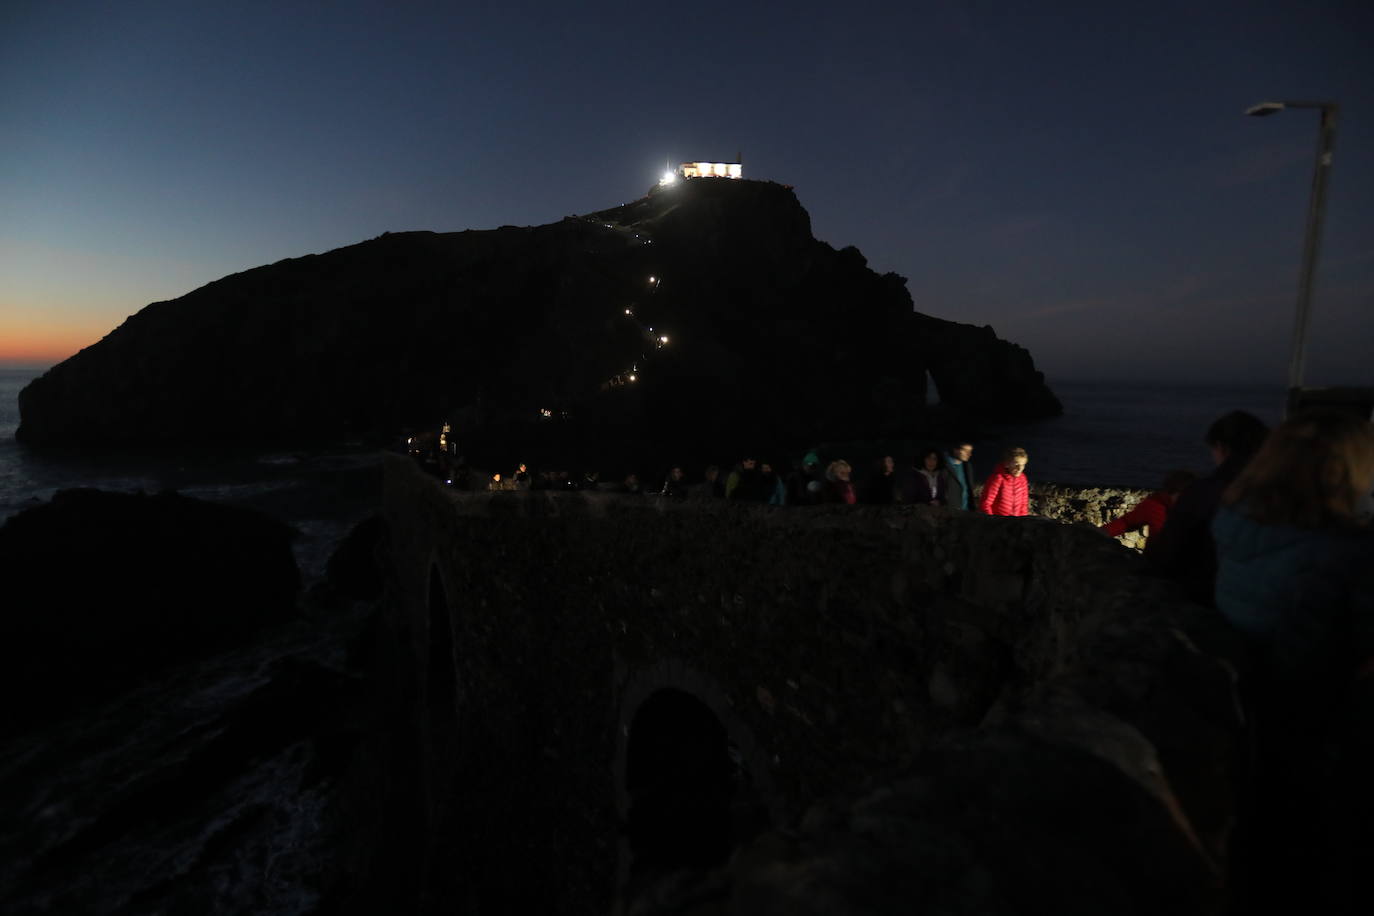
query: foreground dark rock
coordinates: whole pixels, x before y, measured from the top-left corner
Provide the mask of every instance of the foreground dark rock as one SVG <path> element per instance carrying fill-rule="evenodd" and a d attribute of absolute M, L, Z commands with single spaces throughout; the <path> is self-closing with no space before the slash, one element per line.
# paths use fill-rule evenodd
<path fill-rule="evenodd" d="M 328 582 L 322 592 L 327 599 L 229 649 L 180 631 L 184 662 L 163 665 L 133 687 L 113 684 L 55 717 L 0 737 L 0 910 L 7 914 L 103 914 L 193 913 L 214 916 L 415 912 L 416 839 L 423 828 L 413 790 L 417 762 L 389 687 L 396 675 L 379 666 L 395 653 L 380 652 L 377 607 L 354 599 L 349 582 Z M 24 690 L 7 684 L 7 705 L 42 702 L 46 682 L 36 681 Z M 28 644 L 32 653 L 51 660 L 62 646 L 62 636 L 47 635 L 52 645 Z M 131 522 L 154 509 L 121 499 Z M 106 644 L 111 655 L 128 649 L 127 640 L 117 633 Z M 264 584 L 250 569 L 240 569 L 239 580 Z M 72 633 L 85 625 L 63 610 Z M 220 580 L 219 587 L 232 593 L 243 586 Z M 228 530 L 235 526 L 227 515 L 214 516 Z M 251 601 L 235 609 L 253 618 Z M 99 497 L 67 494 L 60 502 Z M 111 620 L 126 613 L 107 607 Z"/>
<path fill-rule="evenodd" d="M 59 491 L 49 503 L 12 516 L 0 529 L 0 579 L 5 593 L 0 612 L 0 724 L 8 731 L 65 714 L 85 701 L 131 687 L 166 668 L 233 647 L 294 614 L 299 581 L 288 527 L 256 512 L 190 499 L 171 492 L 150 496 L 84 490 Z"/>
<path fill-rule="evenodd" d="M 219 441 L 315 440 L 359 436 L 394 437 L 403 427 L 428 428 L 444 417 L 453 420 L 461 447 L 471 460 L 499 465 L 549 454 L 567 462 L 583 456 L 690 455 L 707 442 L 742 442 L 754 447 L 909 433 L 925 409 L 928 372 L 949 412 L 1023 420 L 1057 414 L 1061 408 L 1024 349 L 998 339 L 991 330 L 915 314 L 903 277 L 873 273 L 857 249 L 836 250 L 812 237 L 809 217 L 790 190 L 772 183 L 710 180 L 681 184 L 620 208 L 539 227 L 453 233 L 405 232 L 228 276 L 175 300 L 148 305 L 101 341 L 47 372 L 22 392 L 20 439 L 34 444 L 145 443 L 202 437 L 209 421 Z M 636 381 L 609 385 L 635 369 Z"/>

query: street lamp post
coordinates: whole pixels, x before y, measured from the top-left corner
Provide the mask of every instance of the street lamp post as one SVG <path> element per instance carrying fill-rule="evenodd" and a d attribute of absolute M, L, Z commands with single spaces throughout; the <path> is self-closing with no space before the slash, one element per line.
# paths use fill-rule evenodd
<path fill-rule="evenodd" d="M 1289 391 L 1288 408 L 1290 412 L 1296 407 L 1303 377 L 1306 332 L 1311 302 L 1311 295 L 1318 254 L 1324 211 L 1327 179 L 1331 164 L 1338 109 L 1338 104 L 1331 102 L 1303 101 L 1283 101 L 1279 102 L 1262 102 L 1247 109 L 1246 114 L 1252 116 L 1267 116 L 1289 108 L 1312 108 L 1321 110 L 1316 162 L 1314 168 L 1310 197 L 1288 381 Z"/>

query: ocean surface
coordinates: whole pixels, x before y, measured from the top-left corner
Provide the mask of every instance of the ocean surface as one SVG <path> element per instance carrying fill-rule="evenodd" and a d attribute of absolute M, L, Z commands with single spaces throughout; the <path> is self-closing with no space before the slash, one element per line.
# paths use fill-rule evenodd
<path fill-rule="evenodd" d="M 208 453 L 204 448 L 180 454 L 171 451 L 107 454 L 93 442 L 91 450 L 36 451 L 22 446 L 13 439 L 19 422 L 17 399 L 20 389 L 41 372 L 0 369 L 0 521 L 64 488 L 83 486 L 130 492 L 174 489 L 190 496 L 262 509 L 299 528 L 298 558 L 307 574 L 320 569 L 334 540 L 375 507 L 380 494 L 379 457 L 371 452 L 343 449 L 320 452 L 266 453 Z M 1146 383 L 1050 381 L 1066 409 L 1063 417 L 1029 424 L 987 426 L 975 443 L 974 466 L 981 476 L 991 470 L 1003 446 L 1024 446 L 1031 456 L 1027 472 L 1031 479 L 1071 484 L 1155 487 L 1169 469 L 1210 470 L 1210 457 L 1202 437 L 1213 419 L 1232 409 L 1246 409 L 1272 425 L 1280 418 L 1283 387 L 1188 386 Z"/>
<path fill-rule="evenodd" d="M 1231 410 L 1246 410 L 1273 427 L 1283 416 L 1285 393 L 1282 383 L 1267 387 L 1180 385 L 1139 382 L 1050 381 L 1050 386 L 1064 405 L 1064 416 L 1034 423 L 990 427 L 984 441 L 976 442 L 973 463 L 980 476 L 991 472 L 1003 447 L 1024 446 L 1030 457 L 1027 472 L 1031 479 L 1083 486 L 1125 486 L 1157 489 L 1168 470 L 1189 470 L 1201 475 L 1214 468 L 1204 435 L 1214 420 Z"/>
<path fill-rule="evenodd" d="M 338 540 L 380 504 L 380 454 L 370 450 L 342 448 L 309 452 L 216 451 L 203 446 L 180 451 L 110 452 L 93 443 L 90 449 L 35 450 L 22 445 L 13 438 L 19 423 L 17 396 L 22 388 L 42 371 L 0 369 L 0 524 L 16 513 L 50 498 L 59 489 L 90 487 L 114 491 L 155 493 L 170 489 L 191 497 L 257 509 L 293 525 L 298 532 L 294 545 L 297 560 L 307 583 L 319 577 Z M 213 438 L 213 429 L 206 429 L 207 440 Z"/>

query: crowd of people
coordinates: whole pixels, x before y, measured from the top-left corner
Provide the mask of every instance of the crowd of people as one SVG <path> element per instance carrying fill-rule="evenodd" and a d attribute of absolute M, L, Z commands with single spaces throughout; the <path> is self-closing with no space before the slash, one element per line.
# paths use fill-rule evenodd
<path fill-rule="evenodd" d="M 806 452 L 795 468 L 787 460 L 769 461 L 747 453 L 727 471 L 715 464 L 704 467 L 698 480 L 690 480 L 683 465 L 670 466 L 659 485 L 646 486 L 637 473 L 630 473 L 617 480 L 605 481 L 593 470 L 579 476 L 557 470 L 531 471 L 524 464 L 510 476 L 494 475 L 490 481 L 475 480 L 466 468 L 459 468 L 452 483 L 461 489 L 523 490 L 580 490 L 658 496 L 674 499 L 717 499 L 782 506 L 829 504 L 899 505 L 930 505 L 1003 516 L 1029 515 L 1029 482 L 1024 472 L 1029 458 L 1023 448 L 1010 448 L 980 487 L 971 459 L 974 445 L 966 440 L 943 450 L 932 446 L 919 452 L 907 467 L 888 454 L 877 460 L 867 474 L 856 475 L 854 467 L 842 457 L 824 463 L 815 451 Z"/>

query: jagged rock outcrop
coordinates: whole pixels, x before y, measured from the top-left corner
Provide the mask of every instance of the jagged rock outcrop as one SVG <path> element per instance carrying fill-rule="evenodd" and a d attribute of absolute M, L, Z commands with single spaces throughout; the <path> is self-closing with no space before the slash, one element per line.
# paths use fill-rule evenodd
<path fill-rule="evenodd" d="M 454 233 L 401 233 L 232 275 L 171 301 L 150 304 L 102 340 L 36 379 L 21 395 L 21 439 L 34 444 L 141 443 L 203 439 L 260 443 L 394 435 L 450 418 L 463 451 L 475 461 L 557 452 L 684 454 L 705 441 L 741 441 L 756 447 L 909 433 L 923 416 L 928 371 L 947 407 L 979 416 L 1027 419 L 1057 414 L 1061 408 L 1024 350 L 983 329 L 916 314 L 901 276 L 874 274 L 856 248 L 836 250 L 812 237 L 809 216 L 788 188 L 766 182 L 702 180 L 662 189 L 623 207 L 543 226 Z"/>
<path fill-rule="evenodd" d="M 1100 527 L 1126 514 L 1152 491 L 1146 489 L 1122 487 L 1078 487 L 1042 482 L 1033 482 L 1031 486 L 1030 507 L 1032 513 L 1067 523 L 1085 523 L 1094 527 Z M 1149 532 L 1137 529 L 1125 533 L 1116 539 L 1124 545 L 1140 552 L 1144 548 Z"/>
<path fill-rule="evenodd" d="M 54 505 L 25 512 L 0 529 L 0 565 L 6 586 L 0 647 L 5 663 L 5 710 L 31 714 L 28 727 L 15 731 L 6 715 L 0 744 L 0 912 L 16 915 L 65 913 L 303 916 L 307 914 L 415 912 L 416 835 L 424 822 L 413 793 L 418 740 L 389 691 L 397 677 L 378 650 L 390 640 L 372 603 L 350 598 L 384 533 L 373 521 L 350 539 L 349 554 L 329 566 L 348 575 L 304 596 L 299 612 L 281 621 L 295 594 L 290 552 L 277 536 L 281 526 L 245 511 L 173 497 L 136 497 L 86 492 L 59 493 Z M 58 677 L 82 677 L 98 688 L 57 710 L 48 692 L 64 686 Z M 264 526 L 270 557 L 252 564 L 243 540 L 261 540 Z M 137 562 L 110 571 L 93 553 L 138 556 Z M 153 517 L 180 546 L 160 541 L 147 530 Z M 157 574 L 163 561 L 185 563 L 185 573 Z M 22 614 L 40 624 L 17 634 L 14 618 Z M 107 529 L 103 517 L 123 521 L 124 538 Z M 127 669 L 133 678 L 107 677 L 112 665 Z M 171 612 L 147 631 L 155 607 Z M 15 604 L 16 597 L 37 592 L 39 603 Z M 148 656 L 147 641 L 157 643 L 161 664 Z"/>

